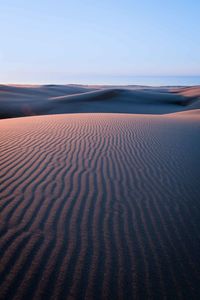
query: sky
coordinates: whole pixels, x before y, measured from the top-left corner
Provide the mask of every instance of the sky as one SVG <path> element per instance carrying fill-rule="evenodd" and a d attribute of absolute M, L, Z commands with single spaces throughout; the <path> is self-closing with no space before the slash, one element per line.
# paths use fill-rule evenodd
<path fill-rule="evenodd" d="M 165 1 L 155 0 L 75 0 L 71 1 L 63 0 L 36 0 L 32 1 L 18 0 L 0 0 L 0 26 L 1 30 L 0 45 L 0 83 L 49 83 L 94 82 L 98 79 L 116 77 L 120 78 L 130 76 L 200 75 L 200 0 L 169 0 Z"/>

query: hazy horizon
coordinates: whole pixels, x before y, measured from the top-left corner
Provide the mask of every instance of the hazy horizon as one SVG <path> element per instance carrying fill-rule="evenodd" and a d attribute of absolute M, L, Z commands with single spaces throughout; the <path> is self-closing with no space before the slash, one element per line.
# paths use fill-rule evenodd
<path fill-rule="evenodd" d="M 0 24 L 2 29 L 0 56 L 0 65 L 1 69 L 0 78 L 0 83 L 51 83 L 118 84 L 130 84 L 131 78 L 154 77 L 200 77 L 200 43 L 197 38 L 200 25 L 199 13 L 200 5 L 197 1 L 175 1 L 170 0 L 164 4 L 155 0 L 150 2 L 146 0 L 139 2 L 129 0 L 117 2 L 113 0 L 97 2 L 79 0 L 71 2 L 62 0 L 56 3 L 52 1 L 40 1 L 29 2 L 20 0 L 16 3 L 9 1 L 1 3 Z"/>
<path fill-rule="evenodd" d="M 92 77 L 92 76 L 88 77 L 84 76 L 77 79 L 76 78 L 72 79 L 56 81 L 51 81 L 46 80 L 40 81 L 30 81 L 28 80 L 12 82 L 0 82 L 0 84 L 11 85 L 69 85 L 105 85 L 127 86 L 132 85 L 156 86 L 191 86 L 200 85 L 200 76 L 96 76 Z"/>

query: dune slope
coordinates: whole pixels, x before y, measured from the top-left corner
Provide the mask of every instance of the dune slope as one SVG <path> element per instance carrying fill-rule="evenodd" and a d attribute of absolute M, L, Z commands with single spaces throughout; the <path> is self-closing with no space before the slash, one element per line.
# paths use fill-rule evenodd
<path fill-rule="evenodd" d="M 130 86 L 118 87 L 100 86 L 58 85 L 34 86 L 6 86 L 0 85 L 0 118 L 18 117 L 22 116 L 55 114 L 72 113 L 127 113 L 150 114 L 161 114 L 170 113 L 192 109 L 200 108 L 200 87 L 194 87 L 175 88 L 165 87 L 150 87 Z"/>
<path fill-rule="evenodd" d="M 0 299 L 198 299 L 200 295 L 200 260 L 199 256 L 200 242 L 200 204 L 199 200 L 200 190 L 199 148 L 200 144 L 199 134 L 200 126 L 199 110 L 192 113 L 170 114 L 165 116 L 109 114 L 85 114 L 42 116 L 4 120 L 0 120 L 0 211 L 1 215 L 0 222 Z"/>

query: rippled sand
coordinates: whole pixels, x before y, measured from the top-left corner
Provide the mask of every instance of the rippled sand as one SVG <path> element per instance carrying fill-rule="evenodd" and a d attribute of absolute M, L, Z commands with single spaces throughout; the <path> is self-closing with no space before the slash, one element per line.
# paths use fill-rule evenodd
<path fill-rule="evenodd" d="M 109 114 L 67 114 L 0 120 L 0 248 L 0 299 L 167 299 L 198 299 L 200 295 L 200 260 L 199 256 L 200 242 L 200 170 L 199 166 L 200 132 L 200 111 L 196 109 L 190 111 L 163 115 Z"/>

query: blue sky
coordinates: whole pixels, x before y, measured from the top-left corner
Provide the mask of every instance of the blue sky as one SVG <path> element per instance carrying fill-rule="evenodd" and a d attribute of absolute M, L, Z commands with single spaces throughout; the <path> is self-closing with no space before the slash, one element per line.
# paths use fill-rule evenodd
<path fill-rule="evenodd" d="M 0 25 L 1 31 L 0 64 L 0 82 L 19 83 L 42 83 L 53 82 L 58 83 L 77 82 L 88 78 L 116 76 L 161 75 L 200 75 L 200 15 L 200 0 L 170 0 L 166 1 L 154 0 L 145 0 L 141 1 L 121 0 L 75 0 L 71 1 L 63 0 L 53 1 L 49 0 L 21 1 L 0 0 Z"/>

